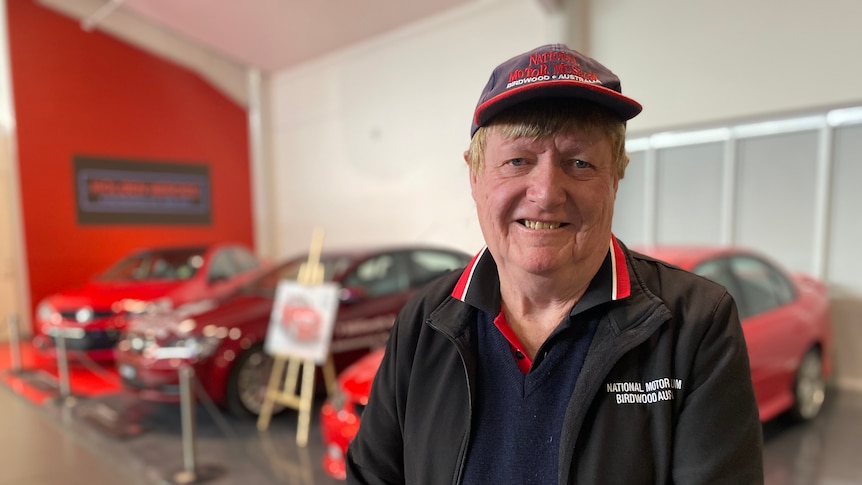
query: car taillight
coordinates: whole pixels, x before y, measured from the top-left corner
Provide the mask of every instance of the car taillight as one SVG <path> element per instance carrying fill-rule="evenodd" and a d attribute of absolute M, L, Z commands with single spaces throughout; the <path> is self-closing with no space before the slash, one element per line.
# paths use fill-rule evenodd
<path fill-rule="evenodd" d="M 343 459 L 343 454 L 341 448 L 335 444 L 331 444 L 326 448 L 326 452 L 330 459 L 339 460 Z"/>

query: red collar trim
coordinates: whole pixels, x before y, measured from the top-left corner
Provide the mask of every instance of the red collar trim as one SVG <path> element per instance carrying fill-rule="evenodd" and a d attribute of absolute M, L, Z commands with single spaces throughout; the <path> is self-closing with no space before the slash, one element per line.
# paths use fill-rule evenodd
<path fill-rule="evenodd" d="M 487 251 L 487 246 L 484 246 L 473 258 L 465 268 L 461 275 L 452 292 L 452 296 L 458 300 L 465 301 L 466 294 L 475 271 L 476 271 L 477 263 L 480 259 Z"/>
<path fill-rule="evenodd" d="M 504 313 L 501 308 L 501 310 L 494 320 L 494 324 L 507 340 L 509 344 L 512 354 L 521 372 L 526 375 L 529 371 L 532 365 L 532 360 L 523 349 L 524 347 L 520 340 L 506 320 Z"/>
<path fill-rule="evenodd" d="M 628 297 L 631 293 L 631 283 L 624 253 L 616 237 L 612 235 L 610 245 L 612 257 L 611 259 L 612 263 L 614 279 L 611 300 L 616 300 Z"/>

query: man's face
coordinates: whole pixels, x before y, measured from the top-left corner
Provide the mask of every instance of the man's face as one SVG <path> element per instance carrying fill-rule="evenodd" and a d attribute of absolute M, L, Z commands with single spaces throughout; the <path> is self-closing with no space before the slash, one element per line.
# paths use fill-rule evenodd
<path fill-rule="evenodd" d="M 529 138 L 506 139 L 492 127 L 486 138 L 484 169 L 480 173 L 470 170 L 471 189 L 484 239 L 502 272 L 523 271 L 538 275 L 546 275 L 559 270 L 576 272 L 585 260 L 597 265 L 608 251 L 615 196 L 619 180 L 614 165 L 609 137 L 599 132 L 575 131 L 537 140 Z"/>

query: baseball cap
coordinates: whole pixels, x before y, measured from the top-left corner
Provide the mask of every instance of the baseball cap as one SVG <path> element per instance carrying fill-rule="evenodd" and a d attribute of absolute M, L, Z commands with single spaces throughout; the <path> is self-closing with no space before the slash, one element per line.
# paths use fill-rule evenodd
<path fill-rule="evenodd" d="M 562 44 L 548 44 L 516 56 L 495 67 L 482 93 L 474 113 L 470 134 L 471 138 L 479 127 L 485 125 L 497 114 L 519 103 L 544 98 L 577 98 L 587 100 L 608 108 L 626 122 L 641 112 L 642 107 L 637 101 L 622 94 L 620 80 L 614 73 L 597 61 Z"/>

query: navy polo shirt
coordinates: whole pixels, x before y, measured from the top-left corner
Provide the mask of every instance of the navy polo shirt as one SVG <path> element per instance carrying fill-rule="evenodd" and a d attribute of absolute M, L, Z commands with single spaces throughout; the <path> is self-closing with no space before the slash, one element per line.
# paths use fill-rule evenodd
<path fill-rule="evenodd" d="M 601 314 L 590 310 L 604 303 L 628 296 L 630 290 L 627 266 L 616 239 L 612 237 L 608 253 L 600 269 L 579 301 L 542 346 L 532 362 L 522 351 L 520 342 L 503 318 L 496 265 L 486 247 L 467 268 L 452 295 L 478 308 L 477 337 L 479 357 L 477 361 L 476 398 L 473 408 L 471 435 L 462 484 L 510 483 L 543 485 L 557 482 L 560 434 L 567 404 L 575 386 Z"/>

